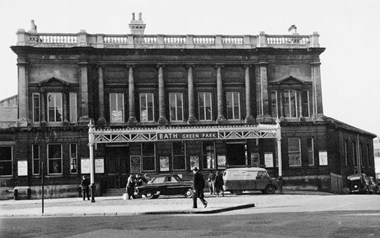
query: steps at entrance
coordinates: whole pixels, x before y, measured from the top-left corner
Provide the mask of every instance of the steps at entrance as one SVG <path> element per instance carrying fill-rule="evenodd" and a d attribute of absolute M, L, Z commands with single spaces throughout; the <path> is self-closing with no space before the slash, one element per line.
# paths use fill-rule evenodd
<path fill-rule="evenodd" d="M 126 190 L 125 188 L 122 188 L 118 189 L 107 189 L 106 193 L 101 196 L 122 196 L 125 192 L 126 194 Z"/>

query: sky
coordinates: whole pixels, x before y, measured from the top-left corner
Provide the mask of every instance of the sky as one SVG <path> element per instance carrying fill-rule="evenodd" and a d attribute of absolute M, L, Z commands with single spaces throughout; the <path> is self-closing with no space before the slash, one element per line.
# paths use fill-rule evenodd
<path fill-rule="evenodd" d="M 262 31 L 268 34 L 289 34 L 288 29 L 293 24 L 297 26 L 299 34 L 309 35 L 317 31 L 320 35 L 320 46 L 327 49 L 321 56 L 321 71 L 324 114 L 366 131 L 380 136 L 380 72 L 380 4 L 380 0 L 235 0 L 109 0 L 105 1 L 95 0 L 0 0 L 0 25 L 1 29 L 0 44 L 0 100 L 17 94 L 17 73 L 16 56 L 9 47 L 17 43 L 16 33 L 18 29 L 30 30 L 30 20 L 34 19 L 40 33 L 78 33 L 82 29 L 91 34 L 101 33 L 108 34 L 130 34 L 129 27 L 133 12 L 140 13 L 146 26 L 145 34 L 187 34 L 210 35 L 220 34 L 227 35 L 257 35 Z"/>

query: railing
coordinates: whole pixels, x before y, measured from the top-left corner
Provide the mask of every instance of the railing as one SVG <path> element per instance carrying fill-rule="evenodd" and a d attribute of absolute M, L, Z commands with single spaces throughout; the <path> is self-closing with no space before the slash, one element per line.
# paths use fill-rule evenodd
<path fill-rule="evenodd" d="M 117 35 L 89 34 L 84 31 L 74 34 L 30 33 L 21 29 L 17 32 L 18 38 L 17 45 L 22 46 L 47 47 L 70 47 L 77 46 L 101 48 L 191 48 L 244 48 L 244 49 L 265 47 L 280 48 L 300 48 L 319 47 L 319 36 L 317 32 L 312 35 L 268 35 L 262 32 L 258 35 L 246 35 L 242 36 L 236 35 L 134 35 L 130 34 L 126 35 Z"/>

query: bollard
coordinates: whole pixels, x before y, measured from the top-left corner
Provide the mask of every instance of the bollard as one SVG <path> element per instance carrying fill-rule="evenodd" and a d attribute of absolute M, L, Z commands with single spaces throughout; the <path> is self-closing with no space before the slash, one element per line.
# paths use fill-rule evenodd
<path fill-rule="evenodd" d="M 16 189 L 13 190 L 14 196 L 14 200 L 18 200 L 18 190 Z"/>
<path fill-rule="evenodd" d="M 28 187 L 26 193 L 27 191 L 27 199 L 31 199 L 31 189 L 29 188 Z"/>
<path fill-rule="evenodd" d="M 193 198 L 192 196 L 193 200 L 193 208 L 197 208 L 197 193 L 195 189 L 193 192 Z"/>

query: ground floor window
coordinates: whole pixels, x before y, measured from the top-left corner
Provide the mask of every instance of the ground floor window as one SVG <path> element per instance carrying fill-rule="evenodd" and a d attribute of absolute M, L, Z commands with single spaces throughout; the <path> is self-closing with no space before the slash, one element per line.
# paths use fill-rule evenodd
<path fill-rule="evenodd" d="M 48 147 L 48 174 L 62 174 L 62 146 L 59 144 L 49 144 Z"/>
<path fill-rule="evenodd" d="M 8 175 L 12 175 L 12 164 L 13 158 L 12 151 L 14 149 L 10 146 L 3 146 L 5 147 L 0 146 L 0 176 Z"/>
<path fill-rule="evenodd" d="M 216 168 L 215 151 L 215 147 L 214 142 L 203 142 L 202 150 L 202 154 L 203 168 L 206 169 L 211 169 Z"/>
<path fill-rule="evenodd" d="M 308 155 L 308 165 L 310 166 L 314 166 L 314 142 L 313 138 L 307 138 Z"/>
<path fill-rule="evenodd" d="M 72 174 L 76 174 L 77 172 L 78 161 L 77 156 L 77 145 L 75 144 L 70 144 L 70 173 Z"/>
<path fill-rule="evenodd" d="M 39 145 L 33 145 L 32 148 L 32 160 L 33 160 L 32 164 L 33 168 L 33 175 L 39 175 L 40 173 L 40 149 Z"/>
<path fill-rule="evenodd" d="M 291 167 L 300 166 L 302 165 L 301 156 L 301 146 L 300 139 L 298 138 L 288 138 L 288 148 L 289 166 Z"/>
<path fill-rule="evenodd" d="M 141 150 L 142 160 L 142 167 L 143 171 L 154 171 L 156 170 L 156 166 L 155 157 L 156 159 L 155 152 L 155 143 L 142 143 L 142 147 L 141 145 L 142 151 Z"/>
<path fill-rule="evenodd" d="M 186 168 L 185 157 L 186 159 L 185 152 L 185 142 L 181 141 L 179 142 L 173 142 L 172 145 L 173 163 L 173 170 L 185 170 Z"/>

